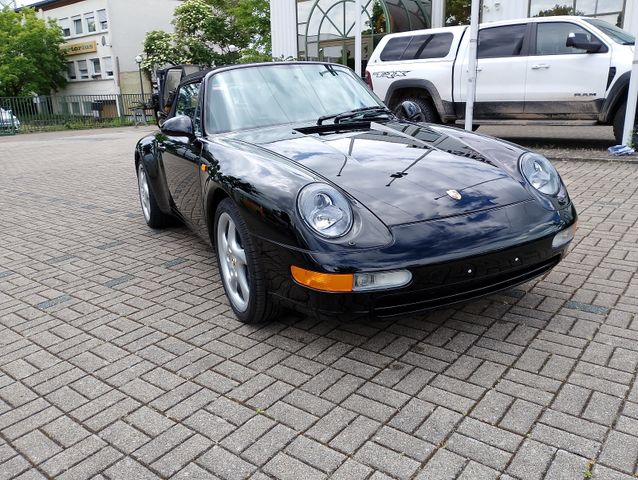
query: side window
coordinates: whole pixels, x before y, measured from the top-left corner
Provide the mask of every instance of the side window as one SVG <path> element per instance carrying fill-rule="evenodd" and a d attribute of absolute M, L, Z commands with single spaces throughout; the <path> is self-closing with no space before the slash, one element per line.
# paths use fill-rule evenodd
<path fill-rule="evenodd" d="M 477 58 L 483 58 L 511 57 L 520 55 L 527 27 L 526 23 L 525 24 L 512 25 L 488 28 L 480 30 L 478 36 L 478 49 Z"/>
<path fill-rule="evenodd" d="M 401 59 L 403 53 L 410 43 L 412 36 L 398 36 L 390 39 L 382 51 L 379 58 L 383 61 L 392 61 Z"/>
<path fill-rule="evenodd" d="M 579 34 L 584 35 L 588 42 L 592 42 L 599 43 L 600 41 L 592 34 L 583 28 L 575 24 L 566 22 L 555 22 L 550 23 L 539 23 L 537 27 L 536 44 L 536 55 L 549 55 L 580 54 L 587 53 L 586 50 L 566 46 L 567 40 L 570 34 Z"/>
<path fill-rule="evenodd" d="M 443 34 L 438 34 L 423 36 L 415 36 L 406 53 L 410 55 L 408 58 L 416 58 L 420 59 L 435 58 L 442 58 L 448 55 L 452 42 L 454 36 L 450 33 L 441 33 Z"/>
<path fill-rule="evenodd" d="M 184 115 L 189 117 L 193 120 L 195 131 L 196 133 L 201 132 L 201 128 L 199 110 L 199 95 L 201 83 L 193 83 L 182 86 L 179 90 L 176 101 L 175 108 L 175 116 L 180 115 Z"/>
<path fill-rule="evenodd" d="M 410 36 L 401 36 L 390 39 L 381 53 L 380 58 L 383 61 L 405 60 L 435 58 L 442 58 L 448 55 L 453 39 L 453 33 L 439 33 L 435 34 Z"/>

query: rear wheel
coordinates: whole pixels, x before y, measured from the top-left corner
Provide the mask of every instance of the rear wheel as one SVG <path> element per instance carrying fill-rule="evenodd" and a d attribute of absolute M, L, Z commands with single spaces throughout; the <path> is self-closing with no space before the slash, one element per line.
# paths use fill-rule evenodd
<path fill-rule="evenodd" d="M 404 101 L 411 101 L 417 104 L 420 108 L 422 112 L 424 117 L 424 121 L 428 123 L 440 123 L 437 111 L 436 110 L 430 99 L 425 98 L 421 96 L 407 96 L 399 100 L 399 104 Z"/>
<path fill-rule="evenodd" d="M 277 314 L 278 310 L 268 294 L 262 266 L 251 239 L 247 226 L 234 202 L 228 198 L 221 201 L 215 215 L 215 249 L 220 273 L 225 291 L 233 311 L 239 320 L 245 323 L 257 323 L 264 322 L 272 318 Z"/>
<path fill-rule="evenodd" d="M 626 109 L 626 102 L 623 102 L 617 110 L 614 117 L 613 126 L 613 131 L 616 143 L 616 144 L 620 145 L 622 142 L 624 122 Z M 637 125 L 634 125 L 633 131 L 637 130 L 636 129 Z"/>

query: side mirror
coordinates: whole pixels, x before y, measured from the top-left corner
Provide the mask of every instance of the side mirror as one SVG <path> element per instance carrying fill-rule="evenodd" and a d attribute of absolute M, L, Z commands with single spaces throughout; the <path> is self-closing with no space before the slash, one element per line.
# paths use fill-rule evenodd
<path fill-rule="evenodd" d="M 179 115 L 163 122 L 161 129 L 162 133 L 168 136 L 181 137 L 187 137 L 190 139 L 194 138 L 194 131 L 192 119 L 190 117 L 183 115 Z"/>
<path fill-rule="evenodd" d="M 416 103 L 412 101 L 406 100 L 401 103 L 395 108 L 394 113 L 399 119 L 402 119 L 415 122 L 425 122 L 425 117 L 420 106 Z"/>
<path fill-rule="evenodd" d="M 585 50 L 589 53 L 596 53 L 601 49 L 602 45 L 599 41 L 591 42 L 587 39 L 587 35 L 583 33 L 575 33 L 569 33 L 565 46 Z"/>

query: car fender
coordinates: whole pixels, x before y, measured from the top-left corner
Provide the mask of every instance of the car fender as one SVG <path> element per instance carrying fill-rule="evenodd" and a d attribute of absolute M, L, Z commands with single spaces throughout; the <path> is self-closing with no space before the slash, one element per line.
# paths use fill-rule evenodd
<path fill-rule="evenodd" d="M 609 123 L 613 122 L 616 111 L 626 99 L 631 73 L 629 70 L 618 77 L 611 87 L 607 96 L 604 101 L 599 117 L 599 122 L 604 123 Z"/>
<path fill-rule="evenodd" d="M 168 214 L 172 213 L 170 195 L 168 190 L 161 157 L 161 151 L 158 147 L 158 140 L 155 135 L 150 135 L 139 140 L 136 147 L 135 162 L 136 170 L 139 163 L 141 162 L 145 169 L 149 183 L 161 212 Z M 156 135 L 160 135 L 159 131 Z"/>
<path fill-rule="evenodd" d="M 338 189 L 333 183 L 300 164 L 260 146 L 233 139 L 226 139 L 211 142 L 205 147 L 204 158 L 208 173 L 204 182 L 204 204 L 207 218 L 211 227 L 216 205 L 226 196 L 232 198 L 240 209 L 252 235 L 269 242 L 309 252 L 367 248 L 389 244 L 393 240 L 386 226 L 365 207 L 350 197 L 355 223 L 351 231 L 342 237 L 333 240 L 323 239 L 309 229 L 298 216 L 296 201 L 299 190 L 309 183 L 318 182 L 326 183 Z"/>

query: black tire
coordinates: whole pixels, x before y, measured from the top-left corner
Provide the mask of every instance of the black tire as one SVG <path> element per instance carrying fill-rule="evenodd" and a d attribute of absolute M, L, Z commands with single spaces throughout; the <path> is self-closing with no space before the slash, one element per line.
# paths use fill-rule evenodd
<path fill-rule="evenodd" d="M 619 107 L 616 112 L 614 116 L 613 125 L 613 133 L 615 138 L 616 144 L 620 145 L 622 142 L 624 122 L 625 114 L 627 105 L 624 101 Z M 634 132 L 636 129 L 636 125 L 634 125 Z"/>
<path fill-rule="evenodd" d="M 251 238 L 248 228 L 237 207 L 231 199 L 227 198 L 220 202 L 215 213 L 214 230 L 214 244 L 220 275 L 230 306 L 240 322 L 252 324 L 265 322 L 278 315 L 279 309 L 268 294 L 262 265 Z M 244 280 L 246 285 L 242 289 L 240 277 Z M 230 238 L 234 230 L 236 238 Z M 226 245 L 221 237 L 226 237 Z M 247 286 L 247 294 L 243 291 Z M 227 245 L 234 245 L 231 249 Z M 231 230 L 230 223 L 234 225 Z"/>
<path fill-rule="evenodd" d="M 404 101 L 411 101 L 415 103 L 420 107 L 424 117 L 424 122 L 429 123 L 441 123 L 437 112 L 434 106 L 430 100 L 426 98 L 419 96 L 408 96 L 399 100 L 398 105 Z"/>
<path fill-rule="evenodd" d="M 162 212 L 158 205 L 152 189 L 148 181 L 148 177 L 142 162 L 140 160 L 137 171 L 138 183 L 138 193 L 144 218 L 148 226 L 154 229 L 159 229 L 168 226 L 172 221 L 172 217 Z"/>

